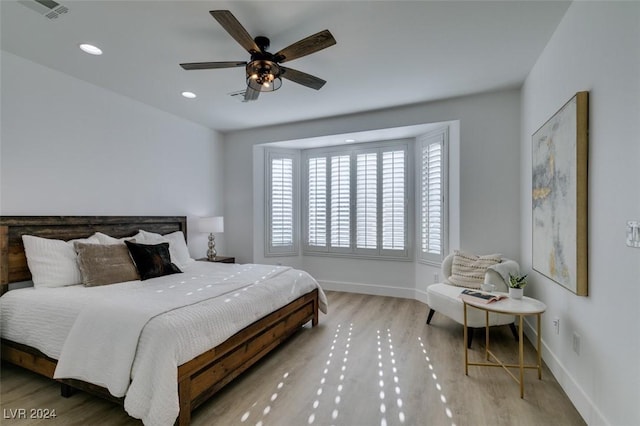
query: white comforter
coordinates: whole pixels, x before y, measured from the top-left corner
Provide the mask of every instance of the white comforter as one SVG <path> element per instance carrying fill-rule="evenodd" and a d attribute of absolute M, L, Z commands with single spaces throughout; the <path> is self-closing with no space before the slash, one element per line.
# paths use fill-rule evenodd
<path fill-rule="evenodd" d="M 60 361 L 55 377 L 73 377 L 108 387 L 117 397 L 125 394 L 125 409 L 133 417 L 140 418 L 147 425 L 172 425 L 179 412 L 177 388 L 177 367 L 226 339 L 253 322 L 315 288 L 319 289 L 321 310 L 326 313 L 326 298 L 315 280 L 304 272 L 285 267 L 261 265 L 240 265 L 193 262 L 181 273 L 142 282 L 138 281 L 91 288 L 78 286 L 50 289 L 23 289 L 10 291 L 0 299 L 2 337 L 37 348 L 47 355 Z M 124 330 L 122 320 L 130 316 L 138 326 Z M 105 359 L 117 359 L 105 369 Z M 137 305 L 145 308 L 141 310 L 132 309 Z M 95 341 L 89 346 L 84 340 Z M 181 304 L 188 305 L 178 309 Z"/>

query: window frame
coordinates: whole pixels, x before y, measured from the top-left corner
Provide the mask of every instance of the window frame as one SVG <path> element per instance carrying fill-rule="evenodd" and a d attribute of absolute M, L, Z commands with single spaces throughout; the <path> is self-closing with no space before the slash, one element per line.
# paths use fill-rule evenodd
<path fill-rule="evenodd" d="M 292 150 L 273 148 L 267 148 L 264 156 L 265 184 L 265 244 L 264 257 L 289 256 L 297 256 L 299 253 L 299 205 L 300 207 L 299 198 L 299 154 L 297 150 Z M 281 158 L 288 159 L 292 159 L 292 244 L 284 246 L 273 246 L 272 241 L 273 230 L 272 223 L 272 208 L 273 204 L 272 195 L 272 168 L 273 160 Z"/>
<path fill-rule="evenodd" d="M 338 256 L 405 261 L 412 261 L 413 245 L 413 199 L 408 195 L 413 193 L 414 169 L 413 162 L 409 160 L 413 156 L 414 139 L 409 139 L 396 140 L 355 144 L 309 149 L 302 151 L 301 160 L 302 238 L 302 255 Z M 405 243 L 403 250 L 382 249 L 382 152 L 400 150 L 404 151 L 404 233 Z M 376 172 L 377 176 L 377 216 L 376 220 L 377 232 L 377 249 L 357 248 L 357 155 L 375 152 L 377 156 Z M 331 156 L 350 155 L 350 248 L 331 247 Z M 326 157 L 326 191 L 327 203 L 326 246 L 312 246 L 308 244 L 309 238 L 309 158 Z"/>
<path fill-rule="evenodd" d="M 449 139 L 449 127 L 445 126 L 416 137 L 416 194 L 416 250 L 418 262 L 439 267 L 449 249 Z M 434 143 L 440 143 L 442 147 L 441 166 L 441 207 L 441 245 L 439 254 L 424 252 L 422 247 L 423 229 L 423 219 L 424 213 L 422 209 L 423 179 L 422 154 L 425 147 Z"/>

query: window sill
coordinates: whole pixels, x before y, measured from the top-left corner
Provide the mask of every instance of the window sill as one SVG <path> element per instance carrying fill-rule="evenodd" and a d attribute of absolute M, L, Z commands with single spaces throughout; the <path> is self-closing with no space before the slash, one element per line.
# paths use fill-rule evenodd
<path fill-rule="evenodd" d="M 295 257 L 299 256 L 299 253 L 297 252 L 282 252 L 280 253 L 264 253 L 264 257 L 266 258 L 275 257 Z"/>
<path fill-rule="evenodd" d="M 323 257 L 334 258 L 343 258 L 363 260 L 389 261 L 406 262 L 412 262 L 413 260 L 410 255 L 400 257 L 367 255 L 348 253 L 319 252 L 308 251 L 303 251 L 302 255 L 305 256 Z"/>
<path fill-rule="evenodd" d="M 435 261 L 422 259 L 418 259 L 417 262 L 421 264 L 434 267 L 441 268 L 442 263 L 441 259 L 440 261 Z"/>

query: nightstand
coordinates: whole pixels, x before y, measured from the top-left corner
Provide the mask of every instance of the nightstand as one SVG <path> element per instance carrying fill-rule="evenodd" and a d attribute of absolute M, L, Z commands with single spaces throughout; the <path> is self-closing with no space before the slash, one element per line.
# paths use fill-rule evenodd
<path fill-rule="evenodd" d="M 235 263 L 235 257 L 217 256 L 210 262 L 223 263 Z M 206 258 L 200 258 L 196 260 L 200 261 L 211 261 Z"/>

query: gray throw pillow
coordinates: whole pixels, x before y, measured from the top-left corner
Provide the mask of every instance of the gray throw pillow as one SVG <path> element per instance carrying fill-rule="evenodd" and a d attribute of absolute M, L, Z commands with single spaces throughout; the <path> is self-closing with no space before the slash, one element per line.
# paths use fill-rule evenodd
<path fill-rule="evenodd" d="M 82 277 L 82 283 L 86 286 L 97 286 L 116 283 L 136 280 L 140 279 L 137 269 L 130 256 L 129 251 L 125 244 L 114 244 L 110 245 L 98 244 L 75 243 L 74 246 L 78 254 L 77 261 Z"/>

